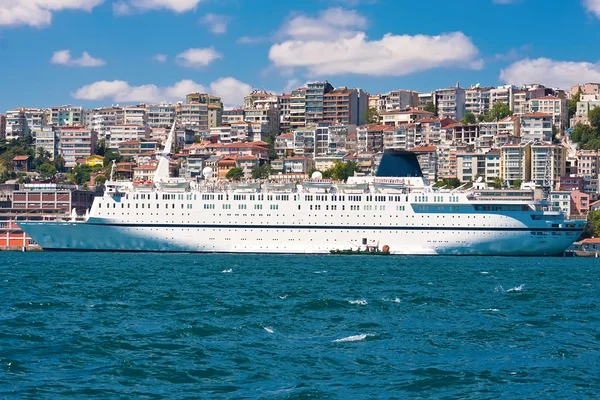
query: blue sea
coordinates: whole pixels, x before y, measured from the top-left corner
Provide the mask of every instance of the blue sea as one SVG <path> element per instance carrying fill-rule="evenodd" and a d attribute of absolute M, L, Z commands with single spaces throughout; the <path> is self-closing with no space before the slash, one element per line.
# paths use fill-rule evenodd
<path fill-rule="evenodd" d="M 109 253 L 0 253 L 0 398 L 54 399 L 58 398 L 237 399 L 583 399 L 600 397 L 600 261 L 596 259 L 546 258 L 321 256 Z"/>

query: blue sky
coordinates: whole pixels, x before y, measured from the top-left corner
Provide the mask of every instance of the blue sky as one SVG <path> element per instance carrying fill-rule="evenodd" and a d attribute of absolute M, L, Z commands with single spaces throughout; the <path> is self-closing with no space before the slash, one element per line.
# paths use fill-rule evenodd
<path fill-rule="evenodd" d="M 302 1 L 244 0 L 0 0 L 0 112 L 21 106 L 36 107 L 69 104 L 97 107 L 103 105 L 180 100 L 188 91 L 205 90 L 221 95 L 227 105 L 239 105 L 246 92 L 256 87 L 278 92 L 288 91 L 309 81 L 327 79 L 335 86 L 360 87 L 372 93 L 401 89 L 428 91 L 460 83 L 464 87 L 477 83 L 484 85 L 539 83 L 565 88 L 574 83 L 600 80 L 600 65 L 595 50 L 600 31 L 600 0 L 306 0 Z"/>

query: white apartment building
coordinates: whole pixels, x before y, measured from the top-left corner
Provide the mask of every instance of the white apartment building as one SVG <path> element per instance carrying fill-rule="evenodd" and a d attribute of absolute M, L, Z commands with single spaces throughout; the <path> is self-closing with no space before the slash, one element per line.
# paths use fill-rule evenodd
<path fill-rule="evenodd" d="M 511 110 L 513 110 L 514 104 L 514 93 L 518 88 L 512 85 L 504 85 L 490 90 L 490 109 L 495 104 L 501 102 L 509 106 Z"/>
<path fill-rule="evenodd" d="M 531 113 L 544 113 L 552 115 L 552 123 L 560 133 L 562 132 L 567 128 L 568 118 L 567 100 L 552 96 L 545 96 L 529 100 L 529 108 Z"/>
<path fill-rule="evenodd" d="M 97 132 L 99 140 L 105 139 L 106 133 L 109 126 L 113 126 L 123 124 L 123 109 L 120 107 L 107 107 L 87 111 L 85 119 L 87 128 L 96 132 Z"/>
<path fill-rule="evenodd" d="M 178 125 L 187 129 L 197 132 L 208 132 L 208 105 L 200 103 L 178 103 L 176 106 L 176 117 Z"/>
<path fill-rule="evenodd" d="M 419 103 L 419 93 L 411 90 L 395 90 L 388 93 L 385 98 L 385 110 L 387 111 L 417 107 Z"/>
<path fill-rule="evenodd" d="M 8 141 L 27 135 L 30 132 L 27 119 L 25 117 L 25 113 L 23 108 L 7 111 L 6 115 L 6 119 L 5 136 Z"/>
<path fill-rule="evenodd" d="M 497 122 L 497 134 L 507 134 L 511 136 L 520 137 L 521 133 L 521 117 L 515 115 L 511 116 L 508 116 Z"/>
<path fill-rule="evenodd" d="M 383 138 L 383 145 L 384 149 L 405 149 L 414 148 L 423 144 L 424 144 L 423 138 L 421 132 L 421 126 L 417 124 L 404 124 L 396 127 L 392 130 L 384 131 Z"/>
<path fill-rule="evenodd" d="M 441 119 L 450 118 L 456 121 L 460 121 L 464 117 L 465 111 L 465 89 L 461 88 L 458 86 L 444 89 L 440 89 L 435 92 L 435 104 L 437 105 L 438 115 Z"/>
<path fill-rule="evenodd" d="M 148 139 L 150 136 L 150 131 L 144 125 L 128 124 L 123 124 L 121 125 L 108 126 L 105 135 L 107 148 L 108 147 L 113 150 L 117 150 L 120 144 L 127 141 L 135 140 Z"/>
<path fill-rule="evenodd" d="M 255 101 L 254 104 L 261 108 L 248 108 L 244 110 L 245 116 L 245 121 L 252 123 L 258 123 L 265 124 L 267 127 L 264 137 L 276 137 L 279 133 L 280 122 L 279 109 L 277 108 L 269 108 L 273 104 L 268 102 L 264 101 Z"/>
<path fill-rule="evenodd" d="M 536 113 L 531 113 L 521 116 L 521 125 L 520 132 L 523 142 L 537 141 L 548 142 L 552 142 L 553 132 L 552 115 L 546 113 L 534 112 Z"/>
<path fill-rule="evenodd" d="M 561 176 L 566 174 L 566 159 L 567 153 L 566 148 L 560 145 L 554 145 L 546 143 L 537 142 L 531 144 L 531 180 L 538 185 L 553 188 L 557 188 Z"/>
<path fill-rule="evenodd" d="M 473 87 L 465 90 L 465 109 L 466 113 L 471 113 L 475 115 L 483 115 L 488 113 L 490 108 L 490 90 L 493 88 L 487 87 L 483 88 L 479 87 Z"/>
<path fill-rule="evenodd" d="M 231 133 L 231 126 L 221 126 L 217 127 L 211 127 L 210 130 L 210 136 L 217 136 L 218 138 L 218 142 L 221 143 L 230 143 L 232 142 Z"/>
<path fill-rule="evenodd" d="M 500 177 L 500 151 L 497 150 L 486 153 L 460 152 L 456 154 L 457 174 L 457 178 L 462 182 L 476 181 L 477 179 L 481 178 L 486 182 L 492 182 L 498 177 Z"/>
<path fill-rule="evenodd" d="M 396 126 L 403 124 L 411 123 L 415 123 L 423 119 L 428 119 L 432 118 L 435 114 L 425 111 L 419 110 L 415 108 L 405 110 L 398 110 L 383 112 L 380 116 L 382 120 L 383 125 Z"/>
<path fill-rule="evenodd" d="M 528 143 L 512 144 L 505 144 L 500 150 L 500 165 L 501 177 L 508 186 L 512 186 L 516 182 L 526 182 L 530 181 L 531 175 L 531 143 L 527 142 Z"/>
<path fill-rule="evenodd" d="M 37 149 L 42 148 L 46 152 L 50 154 L 50 159 L 54 159 L 58 153 L 59 136 L 59 131 L 57 127 L 53 125 L 48 126 L 44 126 L 41 131 L 37 133 L 35 141 L 36 151 L 37 153 Z"/>
<path fill-rule="evenodd" d="M 139 106 L 123 107 L 123 123 L 126 124 L 140 125 L 144 126 L 147 124 L 146 117 L 146 107 L 141 105 Z"/>
<path fill-rule="evenodd" d="M 576 112 L 571 121 L 571 127 L 574 127 L 577 123 L 589 124 L 588 115 L 589 112 L 600 105 L 600 94 L 598 95 L 582 95 L 579 102 L 577 104 Z"/>
<path fill-rule="evenodd" d="M 146 115 L 147 123 L 150 127 L 155 128 L 161 128 L 159 127 L 170 128 L 175 120 L 176 114 L 176 109 L 175 105 L 168 103 L 163 103 L 155 105 L 146 105 Z"/>

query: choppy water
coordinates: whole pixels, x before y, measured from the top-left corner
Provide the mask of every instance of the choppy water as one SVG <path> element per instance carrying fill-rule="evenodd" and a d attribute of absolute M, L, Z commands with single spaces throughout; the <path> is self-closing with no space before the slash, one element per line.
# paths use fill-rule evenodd
<path fill-rule="evenodd" d="M 36 398 L 262 398 L 293 399 L 442 398 L 451 399 L 594 398 L 600 395 L 600 262 L 596 259 L 396 257 L 69 253 L 0 253 L 0 397 Z"/>

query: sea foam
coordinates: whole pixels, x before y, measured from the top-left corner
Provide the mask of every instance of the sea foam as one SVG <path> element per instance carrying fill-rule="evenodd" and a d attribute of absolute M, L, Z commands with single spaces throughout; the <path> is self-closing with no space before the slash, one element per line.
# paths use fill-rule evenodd
<path fill-rule="evenodd" d="M 362 334 L 360 335 L 355 335 L 342 338 L 333 340 L 332 342 L 337 343 L 344 342 L 348 342 L 361 341 L 365 339 L 370 336 L 375 336 L 372 334 Z"/>

